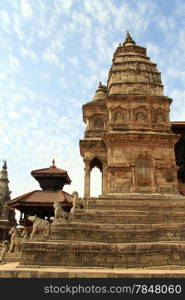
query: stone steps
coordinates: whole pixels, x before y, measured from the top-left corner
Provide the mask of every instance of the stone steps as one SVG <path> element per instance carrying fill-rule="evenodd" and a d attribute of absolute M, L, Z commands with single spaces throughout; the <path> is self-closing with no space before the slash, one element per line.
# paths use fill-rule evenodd
<path fill-rule="evenodd" d="M 89 267 L 87 266 L 96 267 L 138 267 L 147 267 L 165 265 L 185 265 L 185 241 L 178 242 L 174 241 L 168 242 L 156 242 L 134 243 L 105 243 L 91 242 L 69 241 L 65 241 L 55 242 L 50 241 L 46 242 L 31 242 L 23 244 L 23 250 L 21 260 L 21 265 L 54 266 L 62 266 Z"/>
<path fill-rule="evenodd" d="M 77 209 L 72 222 L 68 224 L 61 221 L 51 224 L 52 235 L 48 237 L 42 236 L 37 236 L 22 245 L 22 250 L 21 265 L 29 266 L 33 265 L 42 266 L 87 267 L 126 268 L 153 267 L 163 265 L 185 265 L 185 197 L 174 195 L 156 195 L 147 195 L 117 196 L 113 198 L 109 197 L 89 198 L 86 204 L 86 209 Z"/>
<path fill-rule="evenodd" d="M 185 197 L 181 197 L 183 198 L 166 199 L 160 200 L 162 199 L 148 200 L 144 200 L 122 199 L 115 199 L 113 200 L 109 199 L 105 199 L 93 200 L 91 199 L 87 200 L 87 208 L 90 209 L 118 209 L 123 208 L 131 209 L 136 208 L 143 209 L 143 207 L 147 207 L 148 210 L 155 208 L 158 210 L 170 209 L 174 209 L 175 210 L 177 208 L 181 209 L 185 209 Z"/>
<path fill-rule="evenodd" d="M 143 194 L 137 193 L 139 194 L 127 193 L 123 193 L 125 194 L 120 194 L 110 195 L 95 197 L 89 197 L 85 199 L 88 203 L 91 202 L 95 202 L 97 203 L 105 201 L 106 202 L 116 202 L 123 201 L 128 202 L 132 201 L 140 203 L 149 202 L 156 203 L 160 201 L 163 202 L 161 203 L 175 201 L 182 202 L 183 204 L 185 197 L 179 194 L 151 194 L 153 193 L 147 194 Z"/>
<path fill-rule="evenodd" d="M 75 215 L 75 220 L 79 222 L 89 222 L 102 223 L 125 224 L 146 224 L 169 223 L 179 222 L 183 223 L 185 220 L 185 213 L 181 212 L 166 212 L 161 214 L 157 213 L 149 213 L 141 211 L 142 212 L 138 212 L 130 211 L 131 212 L 127 213 L 124 211 L 114 212 L 116 211 L 88 211 L 84 214 L 85 213 L 81 214 L 80 213 Z"/>
<path fill-rule="evenodd" d="M 137 203 L 135 204 L 130 204 L 124 205 L 126 204 L 120 204 L 106 205 L 106 206 L 102 204 L 96 205 L 88 205 L 88 209 L 105 210 L 143 210 L 143 205 L 138 205 Z M 185 205 L 180 205 L 182 206 L 176 205 L 166 205 L 156 204 L 155 206 L 153 205 L 145 205 L 145 208 L 150 212 L 154 210 L 159 211 L 166 211 L 168 210 L 173 211 L 177 211 L 179 210 L 185 212 Z"/>
<path fill-rule="evenodd" d="M 1 265 L 0 268 L 0 278 L 62 278 L 122 278 L 181 278 L 185 278 L 185 270 L 184 266 L 174 265 L 169 265 L 167 266 L 163 265 L 154 267 L 138 268 L 115 268 L 93 267 L 70 267 L 54 266 L 45 267 L 47 266 L 37 268 L 36 266 L 31 267 L 27 266 L 21 266 L 16 263 L 9 263 L 11 264 Z"/>
<path fill-rule="evenodd" d="M 76 228 L 68 226 L 67 228 L 63 228 L 62 232 L 54 232 L 54 237 L 51 236 L 51 240 L 69 240 L 88 241 L 93 242 L 93 241 L 109 243 L 120 243 L 139 242 L 158 241 L 163 240 L 168 241 L 172 240 L 181 241 L 185 241 L 185 229 L 183 225 L 175 227 L 164 226 L 160 228 L 153 228 L 153 227 L 142 229 L 112 229 L 98 228 L 100 229 L 94 228 Z"/>
<path fill-rule="evenodd" d="M 156 208 L 152 210 L 148 210 L 147 207 L 145 209 L 143 208 L 139 210 L 135 208 L 136 209 L 127 209 L 127 208 L 119 210 L 111 209 L 106 210 L 102 209 L 86 209 L 86 211 L 77 211 L 74 216 L 96 215 L 97 217 L 102 216 L 108 217 L 109 216 L 127 216 L 132 215 L 139 216 L 143 215 L 148 216 L 148 215 L 153 216 L 166 216 L 170 214 L 170 213 L 174 214 L 172 215 L 185 216 L 185 210 L 178 209 L 174 210 L 157 210 Z"/>
<path fill-rule="evenodd" d="M 6 253 L 3 259 L 3 263 L 7 263 L 20 261 L 21 254 L 16 252 L 10 253 L 6 252 Z"/>
<path fill-rule="evenodd" d="M 68 224 L 66 223 L 62 224 L 62 231 L 64 231 L 70 228 L 74 230 L 76 229 L 77 230 L 81 229 L 81 230 L 85 229 L 104 230 L 125 230 L 123 231 L 130 230 L 140 230 L 151 229 L 151 230 L 154 228 L 161 229 L 176 228 L 179 230 L 183 228 L 185 228 L 185 223 L 183 222 L 184 223 L 176 222 L 178 223 L 173 223 L 167 224 L 169 223 L 148 224 L 119 224 L 101 223 L 87 222 L 89 223 L 83 222 L 74 222 Z"/>

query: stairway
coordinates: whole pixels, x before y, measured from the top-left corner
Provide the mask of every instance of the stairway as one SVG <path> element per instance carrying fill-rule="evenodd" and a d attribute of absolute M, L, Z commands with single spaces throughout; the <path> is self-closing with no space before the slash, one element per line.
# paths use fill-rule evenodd
<path fill-rule="evenodd" d="M 87 204 L 86 209 L 78 209 L 75 214 L 75 220 L 70 224 L 61 224 L 57 226 L 52 225 L 52 233 L 49 238 L 38 236 L 23 244 L 23 249 L 20 265 L 52 266 L 95 267 L 145 267 L 175 265 L 185 265 L 185 199 L 182 195 L 140 194 L 128 195 L 113 197 L 111 196 L 87 199 Z"/>

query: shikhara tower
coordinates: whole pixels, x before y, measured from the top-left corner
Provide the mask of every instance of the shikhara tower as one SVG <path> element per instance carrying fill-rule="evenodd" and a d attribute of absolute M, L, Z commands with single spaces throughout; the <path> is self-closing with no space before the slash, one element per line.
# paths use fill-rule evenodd
<path fill-rule="evenodd" d="M 93 167 L 98 167 L 102 173 L 102 195 L 106 195 L 137 192 L 144 193 L 152 192 L 163 193 L 177 193 L 177 169 L 174 151 L 174 147 L 179 138 L 177 135 L 172 132 L 169 118 L 170 106 L 172 99 L 163 95 L 163 86 L 161 80 L 161 75 L 156 66 L 146 54 L 146 48 L 137 45 L 128 32 L 126 38 L 123 44 L 120 43 L 114 54 L 112 64 L 108 76 L 107 85 L 105 86 L 100 83 L 93 99 L 83 106 L 83 118 L 86 125 L 85 136 L 80 142 L 80 151 L 85 164 L 84 197 L 90 197 L 90 174 Z"/>

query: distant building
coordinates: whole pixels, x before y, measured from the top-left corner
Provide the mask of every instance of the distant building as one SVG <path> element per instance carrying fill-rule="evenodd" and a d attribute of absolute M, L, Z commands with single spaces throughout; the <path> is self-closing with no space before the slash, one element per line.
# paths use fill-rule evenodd
<path fill-rule="evenodd" d="M 13 199 L 8 202 L 8 206 L 12 208 L 20 211 L 20 224 L 24 225 L 28 225 L 27 217 L 30 215 L 36 215 L 41 218 L 45 219 L 45 218 L 49 219 L 54 216 L 54 212 L 53 207 L 54 201 L 61 202 L 64 209 L 66 210 L 70 210 L 72 205 L 72 196 L 64 191 L 63 190 L 63 186 L 72 182 L 65 170 L 57 168 L 55 165 L 54 159 L 52 165 L 48 168 L 40 169 L 32 171 L 31 174 L 39 183 L 41 190 L 35 190 L 22 195 L 17 197 Z"/>
<path fill-rule="evenodd" d="M 8 178 L 7 165 L 6 161 L 4 161 L 2 169 L 0 172 L 0 240 L 3 240 L 8 239 L 8 232 L 12 225 L 13 225 L 16 223 L 15 218 L 15 212 L 13 209 L 9 209 L 7 206 L 7 203 L 10 199 L 10 193 L 8 184 L 9 182 Z"/>

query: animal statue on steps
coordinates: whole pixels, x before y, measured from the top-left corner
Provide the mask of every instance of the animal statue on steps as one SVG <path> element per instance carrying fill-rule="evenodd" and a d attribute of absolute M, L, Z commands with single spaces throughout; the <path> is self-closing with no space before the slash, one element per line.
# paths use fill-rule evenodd
<path fill-rule="evenodd" d="M 57 201 L 54 201 L 53 207 L 54 209 L 54 218 L 57 219 L 61 219 L 65 218 L 65 211 L 63 210 L 61 202 Z"/>
<path fill-rule="evenodd" d="M 33 216 L 29 216 L 28 219 L 30 221 L 33 223 L 33 227 L 32 232 L 30 236 L 30 238 L 31 238 L 36 235 L 40 233 L 43 235 L 47 236 L 50 235 L 51 231 L 51 225 L 49 221 L 45 220 L 40 218 L 35 215 Z"/>
<path fill-rule="evenodd" d="M 27 229 L 26 228 L 22 231 L 21 236 L 23 239 L 24 241 L 25 239 L 25 241 L 29 239 L 29 233 Z"/>
<path fill-rule="evenodd" d="M 76 210 L 77 202 L 79 198 L 78 197 L 78 192 L 74 191 L 72 194 L 73 200 L 73 204 L 71 210 L 68 212 L 63 209 L 62 204 L 61 202 L 57 201 L 55 201 L 53 205 L 54 211 L 54 222 L 58 222 L 56 221 L 61 220 L 63 222 L 67 222 L 67 223 L 71 222 L 74 218 L 74 215 Z"/>
<path fill-rule="evenodd" d="M 17 226 L 13 226 L 9 232 L 9 235 L 11 235 L 10 243 L 10 247 L 8 253 L 15 252 L 20 252 L 21 250 L 21 245 L 23 241 L 24 240 L 20 237 L 20 233 L 19 230 L 15 227 Z"/>
<path fill-rule="evenodd" d="M 70 211 L 70 217 L 72 221 L 74 219 L 74 215 L 76 210 L 78 198 L 78 193 L 79 192 L 75 191 L 72 193 L 73 201 L 73 205 Z"/>

